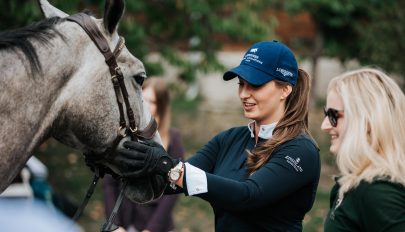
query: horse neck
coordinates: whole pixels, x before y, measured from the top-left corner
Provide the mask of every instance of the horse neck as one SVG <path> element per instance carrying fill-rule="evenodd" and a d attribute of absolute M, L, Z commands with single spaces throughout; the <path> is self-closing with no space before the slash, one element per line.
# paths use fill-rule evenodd
<path fill-rule="evenodd" d="M 19 51 L 15 52 L 10 49 L 0 50 L 0 65 L 1 69 L 0 84 L 0 124 L 2 128 L 0 131 L 0 171 L 5 169 L 1 167 L 10 163 L 17 163 L 23 165 L 24 162 L 16 162 L 16 159 L 27 160 L 33 151 L 41 142 L 47 138 L 52 124 L 59 113 L 64 102 L 59 102 L 58 98 L 63 88 L 69 80 L 70 76 L 76 71 L 75 68 L 80 61 L 79 57 L 80 49 L 75 46 L 80 38 L 76 38 L 66 35 L 65 40 L 57 36 L 44 46 L 33 39 L 32 43 L 38 55 L 43 72 L 39 74 L 30 74 L 29 64 L 26 56 Z M 57 26 L 62 28 L 65 23 Z M 14 167 L 14 169 L 19 170 L 19 168 Z M 0 173 L 1 177 L 5 173 Z"/>

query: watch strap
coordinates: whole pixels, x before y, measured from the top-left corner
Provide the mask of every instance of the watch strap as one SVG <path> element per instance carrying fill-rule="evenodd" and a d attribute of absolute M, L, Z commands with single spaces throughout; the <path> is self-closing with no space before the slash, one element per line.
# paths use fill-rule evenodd
<path fill-rule="evenodd" d="M 177 187 L 176 188 L 176 183 L 181 176 L 184 170 L 184 163 L 180 161 L 179 162 L 173 169 L 172 167 L 168 173 L 168 178 L 170 185 L 171 188 L 175 190 Z M 177 179 L 173 179 L 171 178 L 171 174 L 172 172 L 176 172 L 178 173 L 178 177 Z"/>

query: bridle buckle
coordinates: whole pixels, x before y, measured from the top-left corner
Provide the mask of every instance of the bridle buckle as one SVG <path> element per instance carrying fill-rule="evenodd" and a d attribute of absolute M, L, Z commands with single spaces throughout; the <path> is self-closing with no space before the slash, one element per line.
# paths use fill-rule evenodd
<path fill-rule="evenodd" d="M 129 128 L 132 133 L 137 133 L 138 132 L 138 128 L 136 126 L 133 130 L 131 127 Z"/>

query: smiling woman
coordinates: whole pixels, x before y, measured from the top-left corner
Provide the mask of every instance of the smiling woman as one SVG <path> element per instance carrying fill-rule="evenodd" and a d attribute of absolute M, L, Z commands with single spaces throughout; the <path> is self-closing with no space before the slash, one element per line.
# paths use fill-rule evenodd
<path fill-rule="evenodd" d="M 397 84 L 382 71 L 369 68 L 366 68 L 345 73 L 333 79 L 329 83 L 325 116 L 321 128 L 330 135 L 331 139 L 330 151 L 336 155 L 337 164 L 341 175 L 336 179 L 336 183 L 331 192 L 330 209 L 325 224 L 325 231 L 329 232 L 340 231 L 405 231 L 405 162 L 405 120 L 405 96 Z"/>
<path fill-rule="evenodd" d="M 331 142 L 330 151 L 335 154 L 337 154 L 343 137 L 338 135 L 343 134 L 345 126 L 343 101 L 339 95 L 334 91 L 329 91 L 327 98 L 327 105 L 324 110 L 325 115 L 325 119 L 322 124 L 321 127 L 322 130 L 329 132 L 331 138 Z"/>
<path fill-rule="evenodd" d="M 280 88 L 276 81 L 271 81 L 264 84 L 260 86 L 253 86 L 243 79 L 239 77 L 239 96 L 242 102 L 245 117 L 254 120 L 257 126 L 263 125 L 270 124 L 279 120 L 283 116 L 285 109 L 285 102 L 280 100 L 286 99 L 289 94 L 291 93 L 292 89 L 291 85 L 286 85 Z"/>
<path fill-rule="evenodd" d="M 166 177 L 172 188 L 167 187 L 165 194 L 183 192 L 188 196 L 196 196 L 209 202 L 215 211 L 215 231 L 302 231 L 302 221 L 306 212 L 310 210 L 313 204 L 320 174 L 320 160 L 317 146 L 308 132 L 308 111 L 309 77 L 304 71 L 299 69 L 293 53 L 288 47 L 278 41 L 265 41 L 254 44 L 246 53 L 240 65 L 224 74 L 224 81 L 239 77 L 239 97 L 243 106 L 245 117 L 251 120 L 248 126 L 231 128 L 218 134 L 184 164 L 170 157 L 162 147 L 152 142 L 124 142 L 125 149 L 119 151 L 119 155 L 126 158 L 130 164 L 142 163 L 149 167 L 142 175 L 158 173 Z M 163 163 L 170 163 L 168 167 Z"/>

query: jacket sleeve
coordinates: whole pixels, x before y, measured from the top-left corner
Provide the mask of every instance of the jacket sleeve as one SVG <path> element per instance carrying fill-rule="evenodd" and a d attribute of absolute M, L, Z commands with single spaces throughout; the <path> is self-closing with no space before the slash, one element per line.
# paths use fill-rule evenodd
<path fill-rule="evenodd" d="M 196 195 L 222 208 L 234 211 L 244 211 L 262 207 L 266 205 L 270 204 L 299 189 L 310 182 L 315 180 L 319 174 L 320 165 L 318 149 L 309 140 L 303 140 L 299 144 L 295 143 L 288 145 L 283 145 L 279 150 L 272 154 L 271 159 L 262 167 L 244 181 L 238 181 L 206 173 L 208 186 L 208 192 Z"/>
<path fill-rule="evenodd" d="M 215 166 L 215 164 L 217 160 L 217 155 L 219 152 L 221 146 L 221 142 L 223 135 L 224 137 L 224 132 L 219 134 L 212 139 L 201 149 L 194 155 L 189 159 L 188 158 L 187 162 L 207 172 L 211 173 L 213 170 Z"/>
<path fill-rule="evenodd" d="M 209 141 L 207 144 L 189 159 L 186 161 L 196 167 L 206 172 L 212 172 L 215 166 L 217 159 L 217 154 L 219 153 L 220 145 L 225 133 L 222 132 Z M 183 181 L 183 188 L 178 188 L 175 190 L 169 187 L 166 187 L 164 194 L 171 194 L 186 193 L 184 194 L 189 195 L 187 192 L 187 184 L 185 180 L 187 170 L 185 169 Z M 197 179 L 201 179 L 198 176 Z"/>

